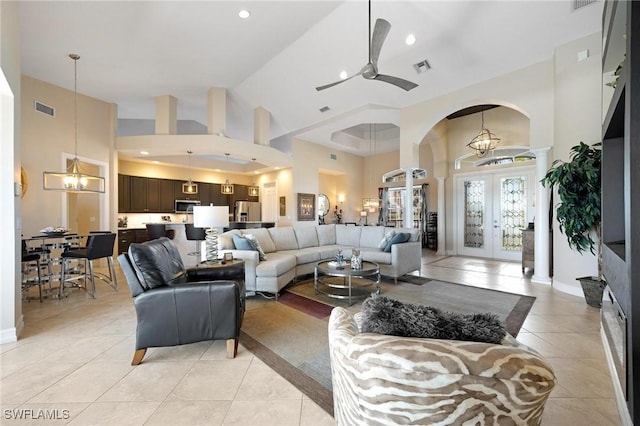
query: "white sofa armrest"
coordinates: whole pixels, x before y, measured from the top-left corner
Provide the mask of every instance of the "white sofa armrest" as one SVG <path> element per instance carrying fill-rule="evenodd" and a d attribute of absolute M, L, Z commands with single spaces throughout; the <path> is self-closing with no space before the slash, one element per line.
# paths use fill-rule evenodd
<path fill-rule="evenodd" d="M 241 259 L 245 261 L 245 288 L 247 293 L 256 291 L 256 268 L 259 262 L 259 255 L 257 251 L 249 250 L 221 250 L 220 253 L 232 253 L 235 259 Z"/>
<path fill-rule="evenodd" d="M 394 271 L 394 277 L 398 277 L 410 272 L 416 271 L 421 269 L 421 242 L 407 242 L 405 243 L 395 244 L 391 246 L 391 264 Z"/>

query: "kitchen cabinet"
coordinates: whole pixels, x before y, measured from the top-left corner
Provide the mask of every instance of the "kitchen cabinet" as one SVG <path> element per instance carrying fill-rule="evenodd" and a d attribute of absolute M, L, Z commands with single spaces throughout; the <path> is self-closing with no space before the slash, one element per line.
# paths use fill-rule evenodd
<path fill-rule="evenodd" d="M 131 176 L 130 179 L 130 212 L 135 213 L 143 213 L 147 212 L 147 204 L 148 178 L 143 177 Z"/>
<path fill-rule="evenodd" d="M 118 212 L 131 212 L 131 190 L 130 185 L 131 177 L 127 175 L 118 174 Z"/>

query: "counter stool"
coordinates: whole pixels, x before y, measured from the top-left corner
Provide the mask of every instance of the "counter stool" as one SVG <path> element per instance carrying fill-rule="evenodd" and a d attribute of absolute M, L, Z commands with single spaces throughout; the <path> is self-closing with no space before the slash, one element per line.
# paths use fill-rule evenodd
<path fill-rule="evenodd" d="M 37 285 L 39 290 L 39 299 L 42 304 L 43 298 L 42 288 L 43 282 L 41 272 L 41 254 L 47 254 L 42 251 L 29 251 L 26 243 L 23 239 L 22 244 L 22 253 L 21 257 L 22 267 L 22 289 L 27 290 L 33 285 Z M 33 269 L 35 261 L 35 269 L 37 273 L 37 278 L 29 276 Z M 30 302 L 30 299 L 27 295 L 27 301 Z"/>
<path fill-rule="evenodd" d="M 185 223 L 185 229 L 186 239 L 192 241 L 196 241 L 196 251 L 188 253 L 188 255 L 197 256 L 198 262 L 200 262 L 201 256 L 201 242 L 205 240 L 205 228 L 196 227 L 191 223 Z"/>
<path fill-rule="evenodd" d="M 88 264 L 88 278 L 87 275 L 87 269 L 85 266 L 85 273 L 80 275 L 84 280 L 84 289 L 88 291 L 86 287 L 87 279 L 90 279 L 92 284 L 92 298 L 96 297 L 95 277 L 101 279 L 111 285 L 117 292 L 118 288 L 113 259 L 113 253 L 116 233 L 94 233 L 87 237 L 86 247 L 66 250 L 61 254 L 62 262 L 62 268 L 60 284 L 60 297 L 64 296 L 64 290 L 65 282 L 73 278 L 67 277 L 67 270 L 69 261 L 74 260 L 84 260 L 85 264 Z M 93 260 L 101 258 L 106 258 L 108 263 L 109 275 L 94 272 Z"/>
<path fill-rule="evenodd" d="M 174 239 L 175 233 L 174 229 L 166 229 L 165 224 L 146 224 L 146 227 L 149 238 L 152 240 L 164 237 L 166 237 L 170 239 Z"/>

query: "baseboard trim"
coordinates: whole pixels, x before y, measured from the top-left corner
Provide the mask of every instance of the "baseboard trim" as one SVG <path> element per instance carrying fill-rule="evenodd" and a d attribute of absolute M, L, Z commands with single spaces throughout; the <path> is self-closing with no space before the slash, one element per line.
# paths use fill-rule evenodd
<path fill-rule="evenodd" d="M 584 297 L 584 294 L 579 284 L 569 284 L 561 282 L 554 278 L 552 281 L 552 287 L 556 289 L 565 293 L 580 297 Z"/>
<path fill-rule="evenodd" d="M 622 426 L 633 426 L 633 424 L 620 383 L 617 379 L 617 374 L 612 354 L 608 345 L 608 341 L 604 331 L 603 327 L 600 327 L 600 334 L 605 354 L 605 357 L 611 378 L 614 391 L 616 405 Z"/>

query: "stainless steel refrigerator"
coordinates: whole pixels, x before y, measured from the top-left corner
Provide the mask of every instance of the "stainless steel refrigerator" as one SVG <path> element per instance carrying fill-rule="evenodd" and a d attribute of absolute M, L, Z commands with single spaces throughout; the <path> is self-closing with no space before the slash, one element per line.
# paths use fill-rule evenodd
<path fill-rule="evenodd" d="M 235 202 L 234 216 L 234 220 L 238 222 L 246 222 L 261 221 L 261 206 L 260 202 L 240 201 Z"/>

